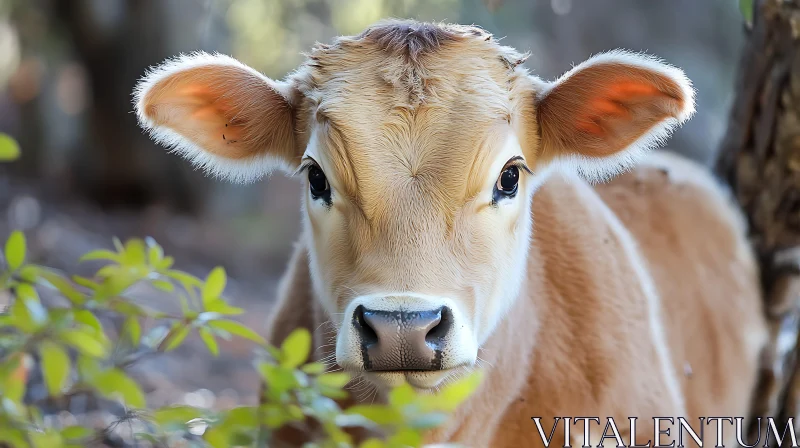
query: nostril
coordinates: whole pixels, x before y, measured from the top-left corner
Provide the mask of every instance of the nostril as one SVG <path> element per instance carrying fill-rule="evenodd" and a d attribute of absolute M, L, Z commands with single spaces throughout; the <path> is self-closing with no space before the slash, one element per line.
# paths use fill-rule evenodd
<path fill-rule="evenodd" d="M 444 338 L 451 328 L 453 319 L 451 311 L 447 307 L 443 307 L 437 312 L 438 316 L 438 323 L 432 328 L 428 332 L 425 337 L 425 341 L 435 349 L 440 350 L 444 340 Z"/>
<path fill-rule="evenodd" d="M 364 307 L 359 304 L 354 313 L 353 324 L 358 331 L 363 345 L 367 346 L 378 342 L 378 336 L 375 330 L 364 317 Z"/>

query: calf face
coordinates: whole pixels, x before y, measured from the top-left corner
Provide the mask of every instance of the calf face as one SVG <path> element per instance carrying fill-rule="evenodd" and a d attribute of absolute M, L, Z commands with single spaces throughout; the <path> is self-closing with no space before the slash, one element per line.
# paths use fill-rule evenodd
<path fill-rule="evenodd" d="M 478 350 L 502 320 L 523 287 L 532 221 L 530 205 L 533 192 L 554 168 L 575 172 L 593 180 L 604 179 L 627 167 L 694 112 L 694 91 L 682 72 L 651 57 L 623 52 L 603 53 L 575 67 L 555 82 L 543 82 L 521 67 L 524 56 L 497 43 L 489 34 L 475 27 L 394 21 L 378 24 L 358 36 L 337 38 L 332 45 L 319 45 L 309 54 L 307 62 L 283 81 L 273 81 L 229 57 L 199 53 L 173 59 L 148 72 L 135 91 L 135 107 L 141 124 L 152 137 L 216 176 L 242 182 L 255 181 L 276 167 L 305 178 L 302 235 L 308 248 L 315 294 L 337 329 L 336 362 L 344 368 L 362 374 L 379 386 L 393 385 L 405 381 L 418 388 L 432 388 L 462 368 L 471 368 L 476 362 Z"/>

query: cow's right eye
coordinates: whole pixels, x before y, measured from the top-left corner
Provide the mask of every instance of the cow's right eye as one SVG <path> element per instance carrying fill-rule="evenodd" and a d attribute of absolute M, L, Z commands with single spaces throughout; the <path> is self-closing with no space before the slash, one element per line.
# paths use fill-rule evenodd
<path fill-rule="evenodd" d="M 322 170 L 317 165 L 313 165 L 308 168 L 308 178 L 311 194 L 314 198 L 318 198 L 328 196 L 330 193 L 330 187 L 326 177 Z"/>

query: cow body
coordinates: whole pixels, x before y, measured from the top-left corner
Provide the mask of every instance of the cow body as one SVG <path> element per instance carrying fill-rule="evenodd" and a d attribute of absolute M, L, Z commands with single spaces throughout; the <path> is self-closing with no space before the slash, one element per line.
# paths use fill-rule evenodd
<path fill-rule="evenodd" d="M 150 71 L 134 91 L 138 122 L 157 140 L 213 174 L 237 181 L 255 181 L 276 168 L 304 176 L 302 235 L 285 277 L 271 327 L 271 342 L 278 343 L 295 327 L 316 331 L 317 356 L 357 376 L 379 399 L 391 387 L 405 383 L 428 394 L 473 368 L 487 372 L 484 384 L 442 427 L 428 434 L 431 441 L 458 441 L 474 447 L 541 445 L 537 420 L 548 435 L 556 417 L 613 418 L 626 444 L 632 441 L 627 418 L 637 416 L 636 444 L 653 438 L 654 417 L 681 417 L 696 425 L 700 417 L 746 417 L 759 354 L 767 339 L 756 271 L 742 219 L 705 169 L 673 155 L 650 152 L 694 113 L 694 89 L 683 71 L 649 55 L 614 51 L 593 56 L 550 83 L 541 80 L 522 67 L 526 57 L 474 26 L 388 21 L 313 49 L 304 65 L 281 81 L 273 81 L 230 57 L 200 53 L 175 58 Z M 553 433 L 556 445 L 597 445 L 605 428 L 562 423 Z M 717 428 L 701 425 L 706 441 Z"/>
<path fill-rule="evenodd" d="M 698 417 L 748 417 L 751 394 L 755 386 L 759 354 L 767 341 L 757 270 L 739 211 L 704 167 L 666 152 L 652 154 L 640 167 L 605 184 L 591 186 L 580 179 L 552 176 L 533 196 L 534 227 L 525 285 L 513 308 L 479 352 L 487 375 L 481 388 L 455 414 L 445 427 L 429 435 L 429 442 L 458 442 L 473 447 L 514 447 L 543 446 L 532 417 L 540 417 L 545 433 L 549 437 L 555 417 L 614 417 L 625 443 L 630 442 L 629 417 L 638 417 L 636 443 L 654 442 L 652 417 L 684 417 L 696 431 L 706 425 L 704 441 L 715 444 L 715 425 L 699 424 Z M 304 327 L 315 333 L 316 346 L 324 347 L 330 339 L 332 324 L 313 296 L 304 237 L 299 242 L 284 279 L 270 325 L 272 343 L 278 343 L 295 328 Z M 572 447 L 583 444 L 583 422 L 571 425 Z M 551 446 L 565 446 L 563 420 L 557 424 Z M 590 436 L 595 447 L 604 428 L 593 423 Z M 730 424 L 724 433 L 726 447 L 735 443 L 735 432 Z M 662 423 L 661 428 L 673 427 L 671 437 L 663 436 L 663 444 L 676 439 L 677 424 Z M 314 356 L 324 360 L 331 352 L 323 349 Z M 375 399 L 369 394 L 352 392 L 355 398 Z"/>

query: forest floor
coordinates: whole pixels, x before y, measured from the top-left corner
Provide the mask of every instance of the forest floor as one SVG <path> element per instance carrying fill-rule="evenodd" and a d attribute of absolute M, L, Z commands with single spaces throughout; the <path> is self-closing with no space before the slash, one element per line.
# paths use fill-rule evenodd
<path fill-rule="evenodd" d="M 257 247 L 250 251 L 240 245 L 234 250 L 230 249 L 232 238 L 230 228 L 206 220 L 174 215 L 162 210 L 152 209 L 141 213 L 119 212 L 105 212 L 84 203 L 65 201 L 33 184 L 0 176 L 0 243 L 15 229 L 22 229 L 27 237 L 29 261 L 61 270 L 69 274 L 91 276 L 100 265 L 96 263 L 78 263 L 79 256 L 94 249 L 113 247 L 112 238 L 152 237 L 163 246 L 166 254 L 175 258 L 175 268 L 182 270 L 203 278 L 217 265 L 225 266 L 229 277 L 225 295 L 231 304 L 247 311 L 236 318 L 261 334 L 265 334 L 264 322 L 273 303 L 277 284 L 288 253 L 265 253 Z M 254 345 L 238 337 L 230 341 L 220 340 L 220 354 L 217 358 L 210 354 L 197 336 L 192 334 L 176 351 L 143 360 L 133 367 L 132 373 L 141 381 L 150 406 L 185 404 L 216 409 L 256 403 L 258 377 L 251 363 Z M 151 287 L 133 287 L 129 296 L 134 300 L 160 310 L 179 309 L 175 299 Z M 29 391 L 33 399 L 45 394 L 44 386 L 40 383 L 32 385 Z M 104 420 L 113 417 L 106 413 L 96 417 Z"/>

